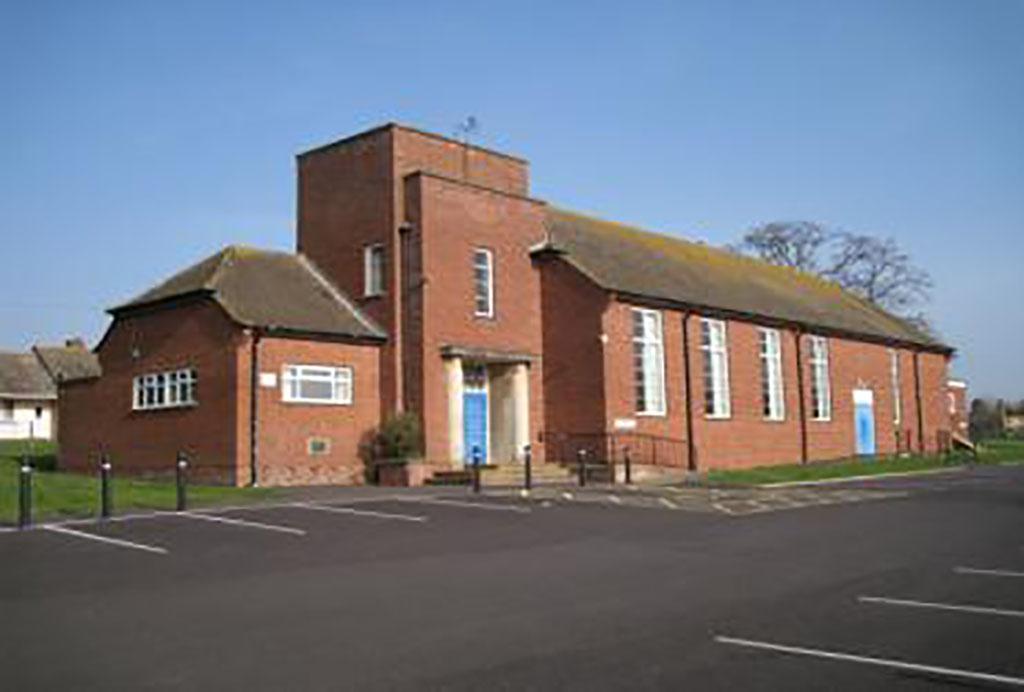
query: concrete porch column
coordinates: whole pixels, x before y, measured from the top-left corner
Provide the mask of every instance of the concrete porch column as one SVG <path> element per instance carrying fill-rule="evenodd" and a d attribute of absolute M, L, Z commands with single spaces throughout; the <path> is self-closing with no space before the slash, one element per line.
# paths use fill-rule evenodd
<path fill-rule="evenodd" d="M 461 468 L 463 461 L 463 377 L 462 358 L 455 357 L 444 360 L 447 387 L 448 405 L 448 422 L 449 460 L 453 468 Z"/>
<path fill-rule="evenodd" d="M 514 457 L 520 461 L 523 457 L 523 447 L 530 443 L 529 414 L 530 409 L 529 392 L 529 368 L 527 364 L 520 363 L 513 366 L 512 377 L 512 387 L 514 415 L 513 433 L 515 446 Z"/>

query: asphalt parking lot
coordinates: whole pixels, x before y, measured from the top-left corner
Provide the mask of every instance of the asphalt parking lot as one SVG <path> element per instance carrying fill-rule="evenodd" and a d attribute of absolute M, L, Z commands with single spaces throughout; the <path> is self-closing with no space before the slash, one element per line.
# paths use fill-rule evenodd
<path fill-rule="evenodd" d="M 840 489 L 800 488 L 796 498 L 730 512 L 715 507 L 710 491 L 701 505 L 678 498 L 682 491 L 548 490 L 526 499 L 496 490 L 478 498 L 456 489 L 434 494 L 329 494 L 256 508 L 151 515 L 105 522 L 74 522 L 0 533 L 0 667 L 4 689 L 669 689 L 1000 689 L 1024 687 L 1024 467 L 999 467 L 949 475 L 849 484 Z"/>

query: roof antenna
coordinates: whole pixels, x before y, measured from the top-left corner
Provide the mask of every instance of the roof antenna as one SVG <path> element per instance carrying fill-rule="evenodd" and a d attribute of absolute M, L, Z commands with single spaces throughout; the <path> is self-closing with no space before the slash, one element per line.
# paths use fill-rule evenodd
<path fill-rule="evenodd" d="M 479 131 L 479 122 L 475 116 L 469 115 L 465 120 L 457 124 L 455 130 L 456 138 L 462 142 L 463 146 L 463 160 L 462 164 L 463 172 L 463 181 L 468 182 L 469 149 L 471 145 L 471 137 Z"/>

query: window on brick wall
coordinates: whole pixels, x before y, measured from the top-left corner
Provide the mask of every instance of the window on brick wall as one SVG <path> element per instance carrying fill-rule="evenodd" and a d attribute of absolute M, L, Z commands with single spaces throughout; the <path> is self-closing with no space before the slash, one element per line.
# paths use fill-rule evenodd
<path fill-rule="evenodd" d="M 378 296 L 384 294 L 384 272 L 385 250 L 383 244 L 374 244 L 364 248 L 364 296 Z"/>
<path fill-rule="evenodd" d="M 721 320 L 701 319 L 701 349 L 703 353 L 704 381 L 704 408 L 706 416 L 710 418 L 728 418 L 731 414 L 729 371 L 726 325 Z"/>
<path fill-rule="evenodd" d="M 475 304 L 474 309 L 474 314 L 479 317 L 494 317 L 494 311 L 493 252 L 487 249 L 478 248 L 474 250 L 473 259 L 474 293 Z"/>
<path fill-rule="evenodd" d="M 351 367 L 343 366 L 305 365 L 285 365 L 282 372 L 282 400 L 286 402 L 337 405 L 351 405 L 353 400 L 353 371 Z"/>
<path fill-rule="evenodd" d="M 811 416 L 812 420 L 825 421 L 830 420 L 832 415 L 830 390 L 828 341 L 823 337 L 812 335 L 809 339 L 809 356 L 811 395 Z"/>
<path fill-rule="evenodd" d="M 785 419 L 785 413 L 784 392 L 780 334 L 778 330 L 772 329 L 759 329 L 760 349 L 763 414 L 766 419 L 780 421 Z"/>
<path fill-rule="evenodd" d="M 894 349 L 890 349 L 890 365 L 891 385 L 893 393 L 893 414 L 894 424 L 898 426 L 902 421 L 902 408 L 901 381 L 899 357 L 898 351 Z"/>
<path fill-rule="evenodd" d="M 136 376 L 133 380 L 133 410 L 150 410 L 192 406 L 197 404 L 197 370 L 188 368 Z"/>
<path fill-rule="evenodd" d="M 662 331 L 662 317 L 659 311 L 641 309 L 632 309 L 633 329 L 634 377 L 636 410 L 638 414 L 653 415 L 664 415 L 666 410 L 665 399 L 664 354 Z"/>

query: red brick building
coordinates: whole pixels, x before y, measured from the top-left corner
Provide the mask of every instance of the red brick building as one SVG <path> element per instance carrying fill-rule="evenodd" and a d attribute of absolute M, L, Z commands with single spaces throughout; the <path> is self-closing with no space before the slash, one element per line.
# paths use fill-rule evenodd
<path fill-rule="evenodd" d="M 707 247 L 559 210 L 530 196 L 527 161 L 391 123 L 299 155 L 297 255 L 229 248 L 111 312 L 114 322 L 97 348 L 103 375 L 65 384 L 62 459 L 69 468 L 86 468 L 106 449 L 126 472 L 166 469 L 178 448 L 190 452 L 199 475 L 230 483 L 361 482 L 359 448 L 383 418 L 400 411 L 414 412 L 423 422 L 427 471 L 461 468 L 475 452 L 489 465 L 517 464 L 529 443 L 537 462 L 571 461 L 582 448 L 596 462 L 619 462 L 627 452 L 640 468 L 686 471 L 944 448 L 950 433 L 946 372 L 952 349 L 825 281 Z"/>

